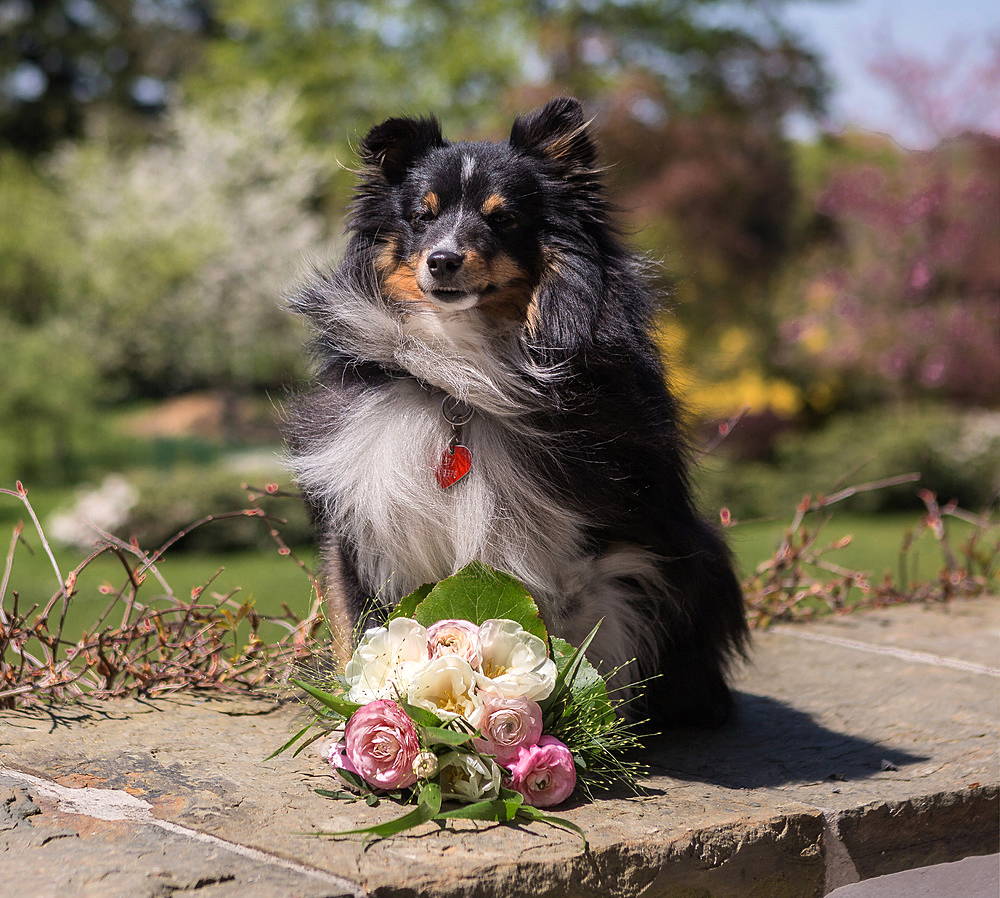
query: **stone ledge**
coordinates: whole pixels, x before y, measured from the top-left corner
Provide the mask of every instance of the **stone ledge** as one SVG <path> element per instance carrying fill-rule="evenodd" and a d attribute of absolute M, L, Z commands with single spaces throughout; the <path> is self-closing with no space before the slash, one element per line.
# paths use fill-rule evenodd
<path fill-rule="evenodd" d="M 361 838 L 328 839 L 300 835 L 387 820 L 401 811 L 389 802 L 378 808 L 320 798 L 312 789 L 329 784 L 322 762 L 310 752 L 262 761 L 293 732 L 299 719 L 296 704 L 264 700 L 201 698 L 85 704 L 0 714 L 0 898 L 36 895 L 166 896 L 179 891 L 209 898 L 271 896 L 539 896 L 762 896 L 818 896 L 852 881 L 998 850 L 998 700 L 996 660 L 1000 634 L 1000 600 L 984 599 L 942 608 L 903 607 L 760 633 L 752 662 L 738 677 L 739 718 L 717 732 L 677 732 L 649 743 L 648 796 L 615 795 L 558 812 L 587 830 L 591 855 L 580 855 L 578 838 L 541 825 L 513 828 L 466 822 L 442 831 L 429 824 L 411 834 L 362 846 Z"/>

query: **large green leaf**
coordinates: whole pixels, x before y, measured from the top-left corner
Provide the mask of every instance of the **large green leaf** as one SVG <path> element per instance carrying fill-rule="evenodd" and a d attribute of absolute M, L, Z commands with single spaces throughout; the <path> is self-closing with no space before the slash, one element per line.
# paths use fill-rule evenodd
<path fill-rule="evenodd" d="M 419 587 L 411 593 L 400 600 L 388 617 L 390 621 L 398 617 L 404 617 L 413 618 L 416 607 L 424 600 L 433 588 L 434 584 L 428 583 Z"/>
<path fill-rule="evenodd" d="M 523 585 L 512 577 L 479 562 L 473 562 L 454 575 L 437 583 L 413 610 L 413 617 L 426 627 L 441 619 L 463 619 L 479 624 L 491 619 L 509 619 L 518 623 L 528 632 L 547 641 L 547 632 L 533 599 Z"/>

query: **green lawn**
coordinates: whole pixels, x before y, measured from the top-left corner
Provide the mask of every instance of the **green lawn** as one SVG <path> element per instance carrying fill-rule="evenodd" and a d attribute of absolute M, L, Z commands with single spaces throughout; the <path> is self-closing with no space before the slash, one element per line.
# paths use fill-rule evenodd
<path fill-rule="evenodd" d="M 834 514 L 822 531 L 816 545 L 824 547 L 845 536 L 852 536 L 852 542 L 844 548 L 831 551 L 825 558 L 842 567 L 870 572 L 879 578 L 887 570 L 899 577 L 901 550 L 907 533 L 918 528 L 922 516 L 918 513 L 900 513 L 873 515 L 850 513 Z M 771 555 L 782 540 L 789 522 L 750 522 L 733 526 L 726 533 L 744 575 L 753 573 L 759 563 Z M 928 579 L 934 576 L 944 564 L 941 547 L 931 533 L 924 532 L 909 550 L 906 561 L 908 579 Z M 974 527 L 960 520 L 948 518 L 945 522 L 947 536 L 956 554 Z M 810 515 L 811 526 L 815 527 L 819 520 Z"/>
<path fill-rule="evenodd" d="M 217 574 L 208 592 L 225 593 L 238 588 L 239 601 L 253 600 L 258 611 L 264 615 L 278 613 L 283 601 L 301 616 L 308 610 L 311 594 L 309 580 L 293 561 L 274 550 L 221 554 L 170 553 L 159 565 L 160 573 L 178 596 L 188 597 L 194 588 L 203 586 Z M 840 566 L 873 572 L 878 577 L 888 568 L 898 575 L 900 550 L 906 531 L 919 524 L 919 514 L 867 516 L 847 513 L 833 516 L 820 541 L 823 546 L 847 534 L 855 537 L 848 547 L 834 551 L 826 557 Z M 22 609 L 36 603 L 44 605 L 57 589 L 57 579 L 30 523 L 26 521 L 25 542 L 16 549 L 4 606 L 10 610 L 13 590 L 19 591 Z M 108 556 L 96 560 L 82 573 L 68 614 L 66 636 L 73 636 L 91 627 L 108 604 L 109 598 L 100 587 L 119 588 L 126 580 L 120 561 Z M 782 538 L 788 522 L 754 522 L 732 526 L 727 533 L 743 575 L 749 574 L 775 550 Z M 924 534 L 909 555 L 909 577 L 932 578 L 942 564 L 940 548 L 930 534 Z M 78 553 L 57 548 L 56 555 L 63 577 L 83 559 Z M 947 525 L 956 551 L 971 527 L 959 521 L 949 520 Z M 0 521 L 5 557 L 10 527 L 18 515 L 11 515 L 10 499 Z M 149 602 L 163 592 L 160 583 L 150 582 L 139 595 Z M 41 515 L 53 503 L 46 495 L 31 496 Z M 313 552 L 306 547 L 299 554 L 307 564 L 314 565 Z"/>

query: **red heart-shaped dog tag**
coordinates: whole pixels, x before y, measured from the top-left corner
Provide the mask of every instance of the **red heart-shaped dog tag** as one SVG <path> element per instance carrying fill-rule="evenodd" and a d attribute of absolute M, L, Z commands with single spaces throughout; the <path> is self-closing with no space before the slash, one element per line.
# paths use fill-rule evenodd
<path fill-rule="evenodd" d="M 447 448 L 443 454 L 435 471 L 435 476 L 440 487 L 446 489 L 452 486 L 464 477 L 471 470 L 472 458 L 471 451 L 463 445 L 458 444 Z"/>

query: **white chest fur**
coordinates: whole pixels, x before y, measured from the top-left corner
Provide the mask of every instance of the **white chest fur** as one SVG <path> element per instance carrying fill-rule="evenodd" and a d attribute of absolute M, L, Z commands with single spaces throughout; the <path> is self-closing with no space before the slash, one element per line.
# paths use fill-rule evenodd
<path fill-rule="evenodd" d="M 581 521 L 554 500 L 544 486 L 529 476 L 517 454 L 521 441 L 508 424 L 478 413 L 462 430 L 463 443 L 472 451 L 472 469 L 464 479 L 446 490 L 438 485 L 434 471 L 454 432 L 441 414 L 442 393 L 425 389 L 409 378 L 360 397 L 341 417 L 326 442 L 291 462 L 302 487 L 323 498 L 337 527 L 359 551 L 358 566 L 362 581 L 390 603 L 423 583 L 436 581 L 476 559 L 508 571 L 526 583 L 541 602 L 558 604 L 567 567 L 581 553 Z"/>

